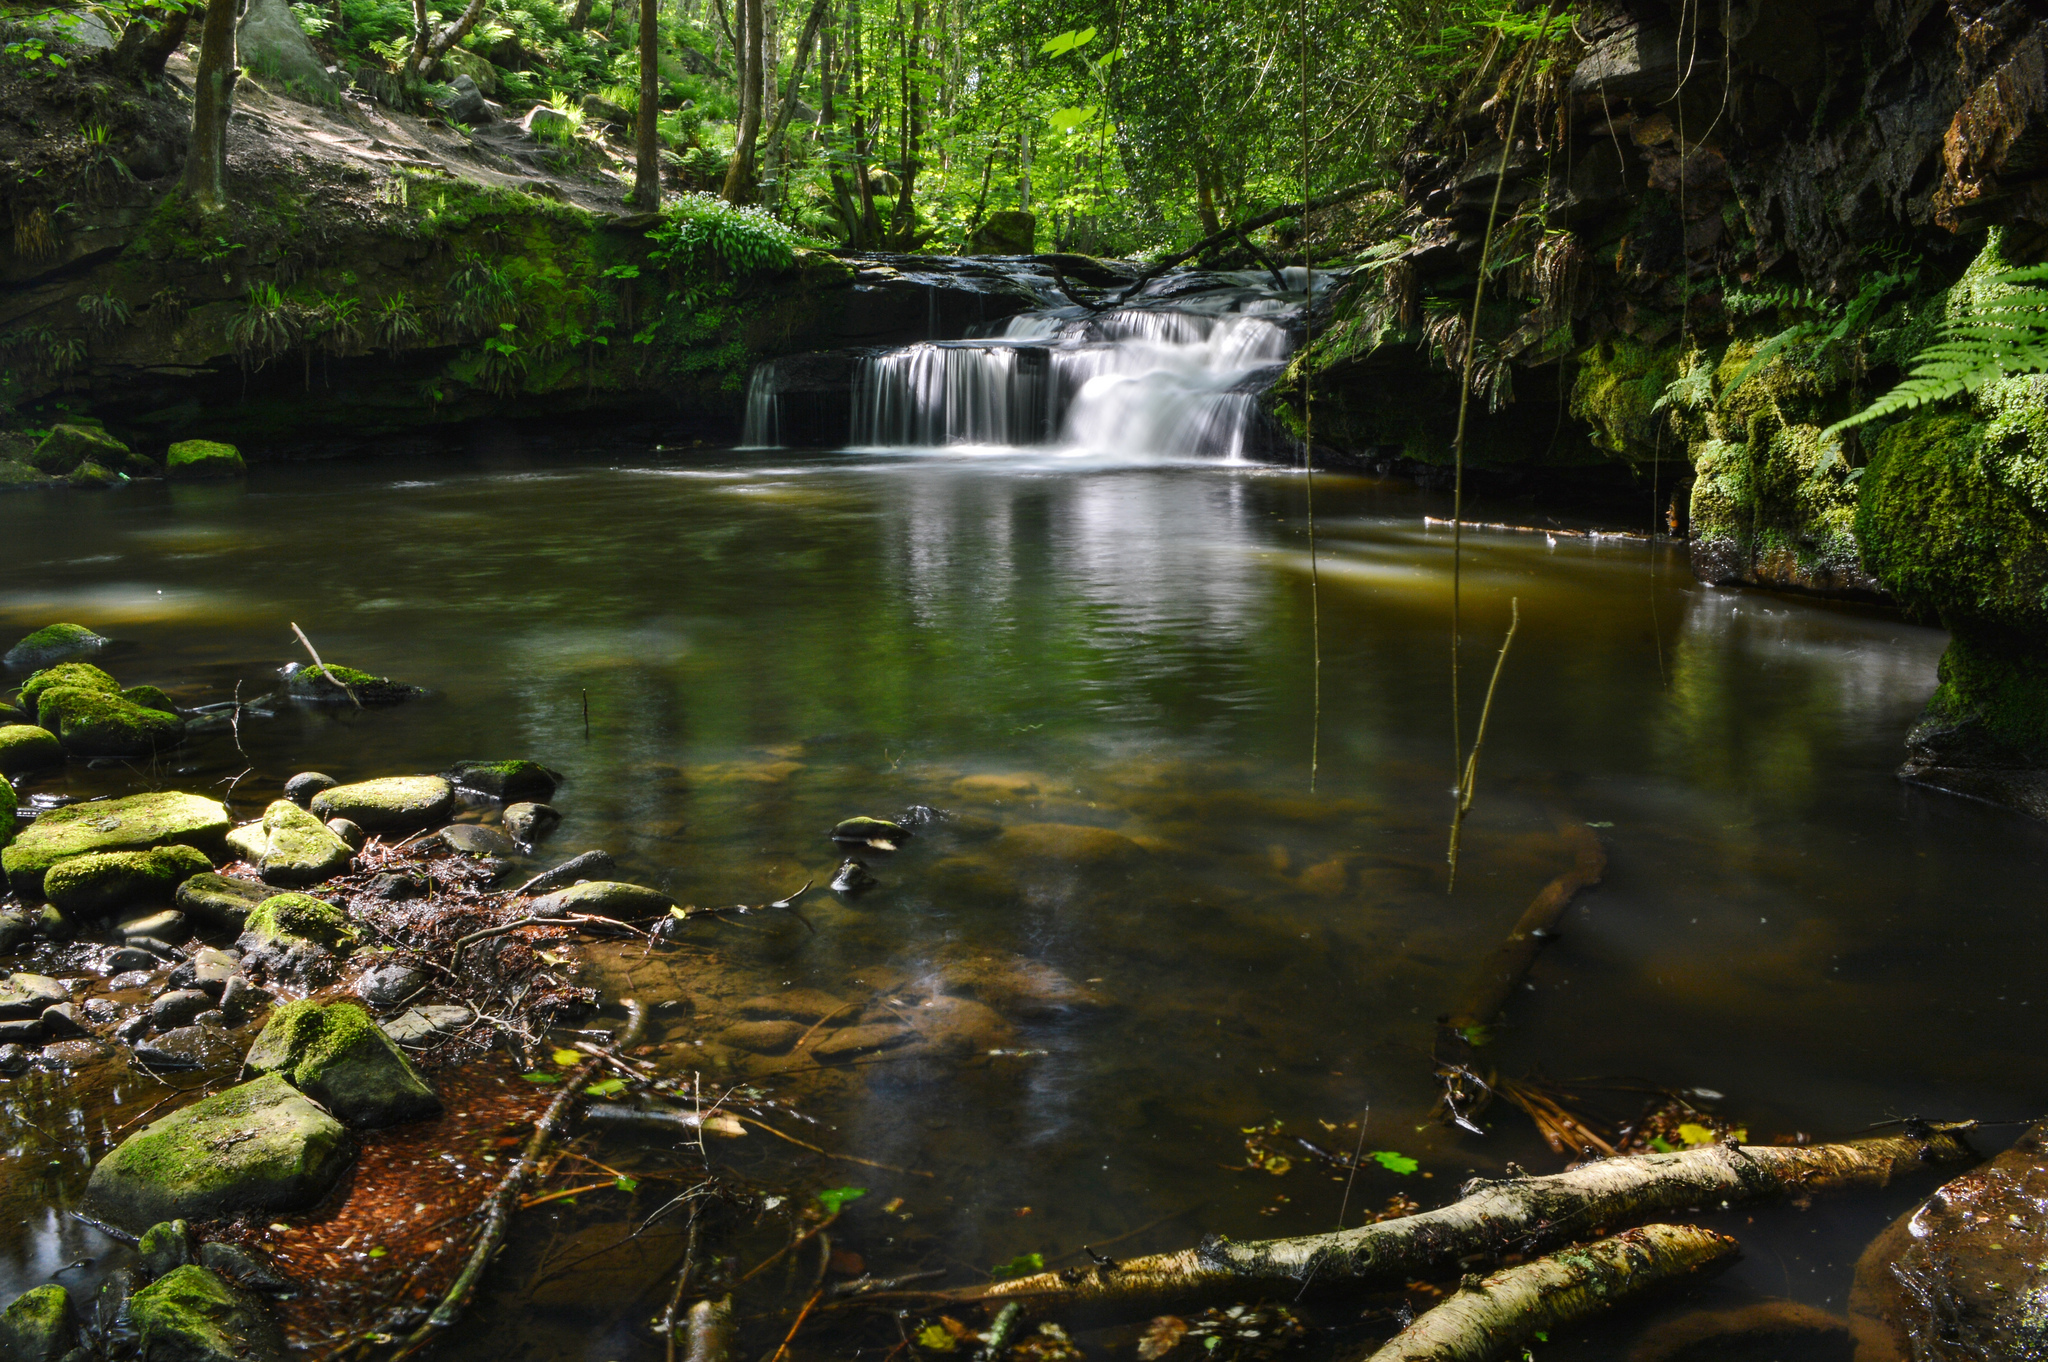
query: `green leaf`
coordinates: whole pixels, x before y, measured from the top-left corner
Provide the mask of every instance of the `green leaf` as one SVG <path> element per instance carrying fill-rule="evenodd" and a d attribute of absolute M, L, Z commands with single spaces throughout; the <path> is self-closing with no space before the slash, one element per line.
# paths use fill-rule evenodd
<path fill-rule="evenodd" d="M 816 1194 L 816 1200 L 832 1214 L 837 1214 L 845 1204 L 867 1195 L 867 1189 L 860 1187 L 841 1187 L 826 1190 Z"/>
<path fill-rule="evenodd" d="M 1674 1147 L 1659 1135 L 1649 1140 L 1649 1145 L 1655 1152 L 1664 1153 L 1670 1153 L 1675 1152 Z"/>
<path fill-rule="evenodd" d="M 1412 1174 L 1419 1169 L 1419 1161 L 1396 1151 L 1371 1151 L 1369 1156 L 1387 1170 L 1402 1175 Z"/>
<path fill-rule="evenodd" d="M 1041 46 L 1040 51 L 1047 55 L 1058 56 L 1085 46 L 1097 36 L 1097 30 L 1093 27 L 1080 30 L 1070 30 L 1054 37 Z"/>
<path fill-rule="evenodd" d="M 609 1098 L 616 1095 L 624 1090 L 625 1084 L 622 1079 L 613 1078 L 590 1084 L 585 1090 L 589 1095 Z"/>
<path fill-rule="evenodd" d="M 577 1051 L 564 1048 L 555 1050 L 551 1057 L 553 1062 L 559 1067 L 571 1067 L 581 1062 L 584 1057 Z"/>
<path fill-rule="evenodd" d="M 555 1074 L 542 1072 L 529 1072 L 521 1076 L 527 1081 L 539 1084 L 553 1084 L 561 1081 L 559 1076 Z"/>
<path fill-rule="evenodd" d="M 1095 106 L 1077 106 L 1057 110 L 1048 115 L 1048 121 L 1055 131 L 1069 133 L 1075 132 L 1095 120 L 1101 111 Z"/>
<path fill-rule="evenodd" d="M 1043 1256 L 1035 1252 L 1020 1255 L 1006 1263 L 993 1267 L 990 1274 L 998 1279 L 1023 1276 L 1043 1271 L 1045 1266 Z"/>
<path fill-rule="evenodd" d="M 635 1191 L 639 1185 L 639 1180 L 626 1176 L 617 1177 L 614 1184 L 617 1189 L 629 1193 Z"/>
<path fill-rule="evenodd" d="M 383 1247 L 379 1246 L 368 1250 L 367 1257 L 374 1259 L 385 1257 L 388 1251 Z"/>

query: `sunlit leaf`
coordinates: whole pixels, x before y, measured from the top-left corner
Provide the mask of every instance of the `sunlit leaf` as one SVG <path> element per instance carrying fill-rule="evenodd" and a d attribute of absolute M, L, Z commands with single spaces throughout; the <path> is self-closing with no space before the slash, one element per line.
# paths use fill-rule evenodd
<path fill-rule="evenodd" d="M 629 1193 L 635 1191 L 639 1184 L 638 1180 L 630 1177 L 622 1176 L 616 1178 L 614 1184 L 617 1189 Z"/>
<path fill-rule="evenodd" d="M 527 1081 L 539 1084 L 553 1084 L 561 1081 L 559 1075 L 543 1072 L 529 1072 L 521 1076 Z"/>
<path fill-rule="evenodd" d="M 1059 109 L 1048 115 L 1048 121 L 1055 131 L 1071 133 L 1094 121 L 1100 112 L 1096 106 L 1078 106 Z"/>
<path fill-rule="evenodd" d="M 613 1078 L 594 1083 L 589 1085 L 585 1090 L 590 1095 L 605 1098 L 614 1096 L 624 1091 L 625 1085 L 623 1079 Z"/>
<path fill-rule="evenodd" d="M 1044 1270 L 1044 1260 L 1042 1254 L 1034 1252 L 1023 1254 L 991 1269 L 991 1275 L 998 1279 L 1028 1275 Z"/>
<path fill-rule="evenodd" d="M 1369 1156 L 1387 1170 L 1402 1175 L 1412 1174 L 1419 1169 L 1419 1161 L 1398 1151 L 1371 1151 Z"/>
<path fill-rule="evenodd" d="M 1098 32 L 1093 26 L 1082 30 L 1070 30 L 1055 36 L 1042 45 L 1040 51 L 1046 55 L 1059 56 L 1084 46 L 1093 40 Z"/>
<path fill-rule="evenodd" d="M 1678 1127 L 1677 1134 L 1687 1147 L 1697 1147 L 1713 1143 L 1716 1137 L 1713 1131 L 1707 1126 L 1697 1123 L 1687 1122 Z"/>
<path fill-rule="evenodd" d="M 367 1257 L 374 1259 L 381 1258 L 387 1256 L 388 1250 L 380 1246 L 368 1250 Z"/>
<path fill-rule="evenodd" d="M 849 1186 L 825 1190 L 817 1194 L 815 1199 L 831 1213 L 837 1214 L 847 1203 L 867 1195 L 867 1188 Z"/>
<path fill-rule="evenodd" d="M 581 1062 L 583 1057 L 579 1052 L 565 1048 L 555 1050 L 551 1057 L 554 1063 L 559 1067 L 571 1067 Z"/>

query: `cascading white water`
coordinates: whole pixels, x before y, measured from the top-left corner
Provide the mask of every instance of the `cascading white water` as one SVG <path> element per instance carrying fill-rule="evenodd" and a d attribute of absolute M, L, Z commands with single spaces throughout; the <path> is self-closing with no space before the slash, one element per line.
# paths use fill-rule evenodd
<path fill-rule="evenodd" d="M 868 448 L 1037 447 L 1068 453 L 1127 457 L 1244 459 L 1253 453 L 1259 432 L 1259 395 L 1277 376 L 1293 344 L 1287 325 L 1303 303 L 1303 271 L 1291 270 L 1283 292 L 1265 274 L 1171 276 L 1153 283 L 1131 304 L 1100 314 L 1072 304 L 1014 315 L 984 339 L 920 343 L 859 357 L 852 374 L 850 444 Z M 777 445 L 783 432 L 782 387 L 777 366 L 764 364 L 754 374 L 748 402 L 746 444 Z"/>

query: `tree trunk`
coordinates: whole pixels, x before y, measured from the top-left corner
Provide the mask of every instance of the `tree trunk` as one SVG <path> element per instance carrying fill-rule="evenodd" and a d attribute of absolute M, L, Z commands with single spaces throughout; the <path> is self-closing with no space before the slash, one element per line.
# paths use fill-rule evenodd
<path fill-rule="evenodd" d="M 1695 1226 L 1655 1224 L 1496 1273 L 1476 1285 L 1463 1288 L 1429 1310 L 1383 1348 L 1340 1352 L 1338 1362 L 1489 1362 L 1521 1355 L 1524 1345 L 1538 1341 L 1546 1333 L 1600 1314 L 1614 1305 L 1734 1256 L 1740 1249 L 1735 1239 Z"/>
<path fill-rule="evenodd" d="M 762 0 L 738 0 L 742 23 L 741 39 L 745 48 L 742 59 L 741 104 L 738 132 L 722 193 L 727 202 L 737 204 L 747 201 L 754 193 L 755 150 L 761 121 L 763 86 L 764 27 Z"/>
<path fill-rule="evenodd" d="M 764 143 L 763 158 L 772 158 L 793 115 L 812 48 L 831 0 L 814 0 L 798 43 L 787 91 Z M 829 89 L 824 98 L 829 106 Z"/>
<path fill-rule="evenodd" d="M 902 161 L 899 194 L 894 215 L 895 238 L 899 250 L 914 250 L 916 229 L 914 194 L 922 129 L 921 120 L 922 109 L 921 84 L 916 72 L 923 56 L 922 32 L 927 18 L 925 0 L 916 0 L 904 48 Z"/>
<path fill-rule="evenodd" d="M 447 52 L 472 30 L 485 11 L 488 0 L 469 0 L 468 5 L 456 21 L 421 46 L 418 61 L 415 68 L 415 78 L 422 81 L 428 78 L 433 68 Z M 416 15 L 424 20 L 424 0 L 415 0 Z M 427 28 L 423 22 L 420 34 L 424 37 Z"/>
<path fill-rule="evenodd" d="M 1206 163 L 1199 160 L 1195 167 L 1198 191 L 1198 212 L 1205 234 L 1212 236 L 1222 233 L 1223 228 L 1218 215 L 1215 201 L 1213 180 Z"/>
<path fill-rule="evenodd" d="M 154 5 L 136 15 L 123 31 L 117 46 L 114 59 L 117 67 L 140 79 L 155 80 L 161 78 L 170 57 L 182 43 L 189 27 L 190 11 L 181 7 L 168 12 Z"/>
<path fill-rule="evenodd" d="M 640 0 L 638 45 L 639 59 L 639 99 L 636 120 L 636 175 L 633 199 L 635 208 L 644 212 L 657 211 L 660 206 L 660 170 L 657 122 L 659 111 L 659 87 L 657 58 L 658 0 Z"/>
<path fill-rule="evenodd" d="M 1558 1175 L 1466 1183 L 1462 1200 L 1437 1210 L 1331 1233 L 1280 1240 L 1237 1242 L 1213 1236 L 1197 1248 L 1133 1259 L 1115 1265 L 1041 1273 L 922 1297 L 948 1305 L 998 1307 L 1015 1300 L 1034 1316 L 1088 1314 L 1130 1318 L 1205 1303 L 1269 1294 L 1291 1298 L 1311 1287 L 1372 1287 L 1456 1271 L 1463 1262 L 1568 1245 L 1614 1226 L 1707 1208 L 1834 1188 L 1879 1187 L 1924 1169 L 1976 1161 L 1977 1156 L 1956 1132 L 1968 1126 L 1910 1128 L 1904 1134 L 1807 1147 L 1714 1145 L 1675 1153 L 1628 1156 L 1592 1162 Z"/>
<path fill-rule="evenodd" d="M 576 0 L 569 23 L 570 28 L 575 31 L 580 31 L 588 26 L 592 4 L 592 0 Z"/>
<path fill-rule="evenodd" d="M 202 27 L 200 56 L 195 75 L 194 101 L 187 162 L 184 173 L 184 185 L 195 205 L 204 213 L 218 212 L 226 206 L 226 139 L 238 71 L 236 57 L 235 0 L 208 0 Z"/>

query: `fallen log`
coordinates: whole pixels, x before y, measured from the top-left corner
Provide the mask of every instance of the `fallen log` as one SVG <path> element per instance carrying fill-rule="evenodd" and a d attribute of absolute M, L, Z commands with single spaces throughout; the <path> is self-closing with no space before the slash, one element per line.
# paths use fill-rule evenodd
<path fill-rule="evenodd" d="M 940 1305 L 999 1307 L 1017 1300 L 1030 1316 L 1067 1315 L 1134 1317 L 1265 1294 L 1294 1296 L 1311 1288 L 1371 1288 L 1440 1275 L 1508 1254 L 1538 1252 L 1598 1237 L 1615 1226 L 1776 1197 L 1837 1189 L 1882 1187 L 1920 1170 L 1975 1162 L 1978 1157 L 1960 1135 L 1974 1123 L 1911 1126 L 1900 1134 L 1805 1147 L 1715 1145 L 1666 1154 L 1646 1154 L 1597 1161 L 1551 1176 L 1467 1182 L 1462 1199 L 1445 1208 L 1326 1234 L 1242 1243 L 1212 1235 L 1198 1247 L 1086 1268 L 1074 1267 L 916 1297 Z"/>
<path fill-rule="evenodd" d="M 1735 1239 L 1691 1225 L 1653 1224 L 1506 1269 L 1455 1292 L 1382 1347 L 1339 1355 L 1338 1362 L 1492 1362 L 1511 1357 L 1542 1334 L 1602 1312 L 1614 1305 L 1734 1256 L 1739 1247 Z"/>

